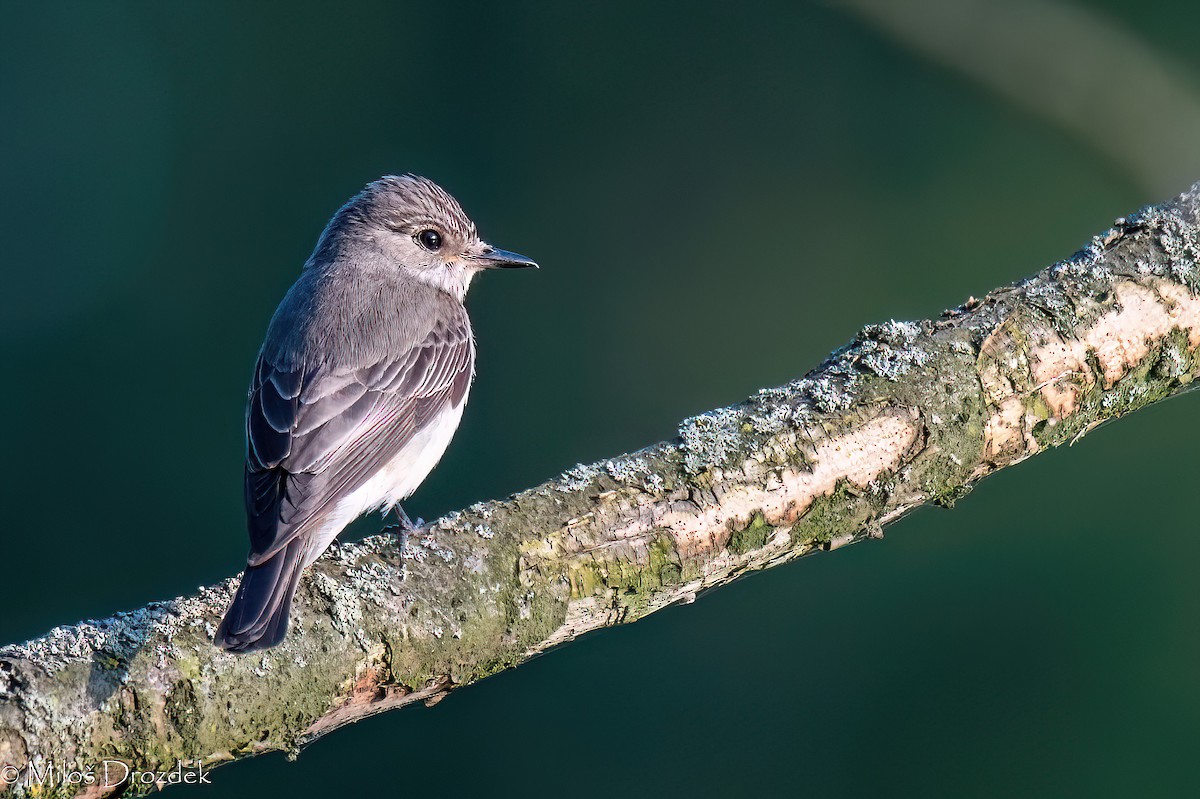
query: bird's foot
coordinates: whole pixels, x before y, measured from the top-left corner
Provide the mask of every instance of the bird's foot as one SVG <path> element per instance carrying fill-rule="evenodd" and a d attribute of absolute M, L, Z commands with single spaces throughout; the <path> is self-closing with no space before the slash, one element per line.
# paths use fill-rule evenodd
<path fill-rule="evenodd" d="M 415 523 L 407 514 L 400 505 L 396 505 L 393 509 L 397 524 L 387 526 L 383 528 L 383 532 L 392 532 L 396 537 L 402 550 L 406 543 L 408 536 L 419 528 L 424 525 L 424 520 L 418 516 Z"/>
<path fill-rule="evenodd" d="M 411 533 L 426 523 L 419 516 L 414 523 L 400 505 L 395 505 L 393 510 L 398 522 L 398 526 L 406 532 Z"/>
<path fill-rule="evenodd" d="M 415 524 L 400 505 L 396 505 L 393 510 L 396 514 L 396 524 L 390 524 L 383 528 L 382 533 L 390 533 L 396 536 L 396 544 L 402 555 L 408 547 L 408 537 L 425 524 L 425 519 L 417 516 Z"/>

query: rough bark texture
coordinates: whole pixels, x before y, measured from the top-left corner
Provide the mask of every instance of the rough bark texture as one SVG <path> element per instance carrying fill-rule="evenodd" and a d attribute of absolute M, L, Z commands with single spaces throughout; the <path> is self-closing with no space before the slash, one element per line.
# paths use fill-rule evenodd
<path fill-rule="evenodd" d="M 370 714 L 420 700 L 429 701 L 593 629 L 630 621 L 753 571 L 881 533 L 882 526 L 924 502 L 952 505 L 976 480 L 1051 446 L 1074 441 L 1096 425 L 1178 392 L 1200 374 L 1199 184 L 1173 202 L 1122 219 L 1070 259 L 927 322 L 873 324 L 804 378 L 682 423 L 677 439 L 607 461 L 575 468 L 557 479 L 501 501 L 478 504 L 425 526 L 401 547 L 390 533 L 331 549 L 302 581 L 287 641 L 268 653 L 241 657 L 216 650 L 209 641 L 235 583 L 231 579 L 190 596 L 55 630 L 34 641 L 0 648 L 0 756 L 15 795 L 108 795 L 118 789 L 101 785 L 29 785 L 32 775 L 118 759 L 141 771 L 171 769 L 180 759 L 210 765 L 275 749 L 294 750 L 313 738 Z M 140 782 L 123 788 L 135 794 L 151 787 Z"/>

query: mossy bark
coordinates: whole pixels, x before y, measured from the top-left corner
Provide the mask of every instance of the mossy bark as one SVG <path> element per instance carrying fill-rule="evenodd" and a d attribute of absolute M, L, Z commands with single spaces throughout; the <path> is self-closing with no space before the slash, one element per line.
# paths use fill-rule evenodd
<path fill-rule="evenodd" d="M 429 701 L 595 628 L 634 620 L 752 571 L 881 533 L 883 525 L 926 501 L 950 507 L 980 478 L 1051 446 L 1076 440 L 1094 426 L 1180 391 L 1200 375 L 1200 277 L 1197 270 L 1200 184 L 1176 200 L 1123 219 L 1077 254 L 1029 278 L 929 321 L 872 325 L 804 378 L 682 423 L 678 439 L 569 472 L 537 488 L 446 516 L 400 542 L 389 533 L 331 549 L 302 580 L 287 642 L 263 655 L 235 656 L 212 647 L 211 635 L 230 598 L 233 580 L 111 618 L 56 629 L 37 640 L 0 648 L 0 774 L 15 796 L 59 796 L 146 792 L 152 785 L 65 784 L 55 776 L 117 760 L 140 772 L 206 767 L 269 750 L 291 750 L 345 723 L 418 700 Z"/>

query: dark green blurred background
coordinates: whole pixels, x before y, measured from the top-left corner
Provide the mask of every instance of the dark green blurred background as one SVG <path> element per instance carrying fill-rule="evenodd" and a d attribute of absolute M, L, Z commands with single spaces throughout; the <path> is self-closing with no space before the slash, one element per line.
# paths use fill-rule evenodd
<path fill-rule="evenodd" d="M 268 320 L 330 214 L 365 182 L 386 172 L 422 172 L 449 188 L 494 243 L 538 258 L 542 272 L 484 276 L 468 298 L 479 339 L 478 379 L 464 423 L 445 460 L 407 507 L 424 518 L 530 486 L 568 467 L 671 437 L 679 420 L 804 373 L 867 322 L 929 316 L 1068 255 L 1116 216 L 1183 189 L 1200 175 L 1182 167 L 1169 185 L 1037 110 L 1042 81 L 1029 81 L 1030 99 L 1004 95 L 843 9 L 820 5 L 422 4 L 57 3 L 6 5 L 0 41 L 0 345 L 4 366 L 2 642 L 190 591 L 239 571 L 246 547 L 241 504 L 242 408 L 251 365 Z M 292 764 L 275 754 L 221 768 L 211 789 L 174 788 L 177 796 L 374 796 L 573 795 L 1194 796 L 1200 782 L 1192 757 L 1200 730 L 1200 540 L 1195 533 L 1199 394 L 1138 413 L 985 482 L 952 512 L 922 510 L 889 529 L 887 540 L 778 568 L 626 628 L 607 630 L 424 708 L 384 714 L 315 742 Z M 1113 2 L 1069 6 L 1153 58 L 1196 98 L 1196 4 Z M 1081 78 L 1080 111 L 1152 130 L 1177 130 L 1169 117 L 1127 113 L 1122 94 L 1087 84 L 1087 65 L 1042 43 L 1034 16 L 1004 30 L 1031 38 L 1027 54 Z M 1160 152 L 1161 164 L 1196 164 L 1196 152 Z M 378 528 L 377 516 L 352 528 L 356 536 Z M 1119 47 L 1096 47 L 1121 68 Z"/>

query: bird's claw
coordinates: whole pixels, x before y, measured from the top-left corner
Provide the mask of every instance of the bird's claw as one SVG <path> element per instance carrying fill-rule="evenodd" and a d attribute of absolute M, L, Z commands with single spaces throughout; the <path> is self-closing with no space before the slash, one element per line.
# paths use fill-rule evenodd
<path fill-rule="evenodd" d="M 398 529 L 406 533 L 410 533 L 425 525 L 424 518 L 418 517 L 415 522 L 408 516 L 401 506 L 397 505 L 393 508 L 398 524 L 390 526 L 384 529 L 391 530 Z"/>

